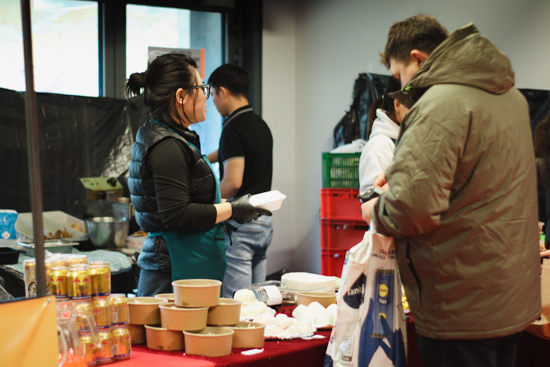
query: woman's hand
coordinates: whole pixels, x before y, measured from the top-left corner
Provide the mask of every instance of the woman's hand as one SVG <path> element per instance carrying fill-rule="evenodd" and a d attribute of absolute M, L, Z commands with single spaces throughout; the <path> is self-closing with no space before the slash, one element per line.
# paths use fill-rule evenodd
<path fill-rule="evenodd" d="M 254 219 L 258 219 L 260 215 L 270 216 L 273 214 L 268 210 L 252 206 L 249 201 L 251 194 L 247 194 L 236 198 L 231 198 L 226 201 L 231 204 L 232 211 L 231 218 L 241 224 L 248 222 Z"/>
<path fill-rule="evenodd" d="M 387 180 L 384 172 L 381 172 L 376 178 L 373 183 L 373 186 L 376 187 L 380 188 L 384 191 L 390 186 L 387 184 Z"/>

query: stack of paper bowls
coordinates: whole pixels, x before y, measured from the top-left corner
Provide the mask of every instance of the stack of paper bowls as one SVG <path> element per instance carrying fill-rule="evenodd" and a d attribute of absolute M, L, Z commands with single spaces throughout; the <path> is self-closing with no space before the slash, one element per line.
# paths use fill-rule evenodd
<path fill-rule="evenodd" d="M 129 322 L 128 329 L 130 333 L 132 344 L 141 344 L 146 342 L 146 325 L 155 325 L 160 324 L 160 314 L 159 305 L 168 302 L 164 299 L 151 297 L 136 297 L 132 298 L 128 298 Z"/>
<path fill-rule="evenodd" d="M 129 327 L 132 337 L 132 343 L 147 343 L 147 347 L 158 350 L 185 350 L 185 354 L 213 357 L 223 356 L 231 354 L 232 348 L 259 348 L 263 346 L 265 325 L 251 322 L 240 323 L 240 316 L 242 301 L 228 298 L 220 298 L 221 282 L 216 280 L 202 279 L 187 279 L 172 282 L 174 293 L 158 294 L 154 297 L 137 297 L 129 300 L 130 323 Z"/>
<path fill-rule="evenodd" d="M 155 295 L 155 298 L 159 298 L 164 299 L 169 302 L 174 302 L 174 293 L 160 293 Z"/>
<path fill-rule="evenodd" d="M 200 279 L 177 280 L 172 283 L 174 291 L 174 305 L 161 308 L 161 317 L 163 324 L 168 328 L 177 328 L 183 331 L 185 343 L 185 350 L 186 354 L 212 357 L 230 355 L 232 347 L 233 330 L 223 326 L 239 323 L 241 302 L 230 299 L 220 299 L 221 282 L 216 280 Z M 184 317 L 192 314 L 196 316 Z"/>

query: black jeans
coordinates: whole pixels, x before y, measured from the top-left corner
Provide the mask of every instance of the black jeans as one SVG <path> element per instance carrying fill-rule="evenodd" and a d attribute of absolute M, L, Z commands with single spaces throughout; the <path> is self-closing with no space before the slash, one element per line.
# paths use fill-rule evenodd
<path fill-rule="evenodd" d="M 498 338 L 470 340 L 443 340 L 427 338 L 417 335 L 417 342 L 420 353 L 422 367 L 514 367 L 516 363 L 516 347 L 521 337 L 522 332 Z"/>

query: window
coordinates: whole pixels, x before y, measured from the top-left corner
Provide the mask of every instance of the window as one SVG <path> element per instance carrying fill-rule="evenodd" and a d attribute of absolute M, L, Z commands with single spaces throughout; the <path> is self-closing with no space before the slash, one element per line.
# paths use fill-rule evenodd
<path fill-rule="evenodd" d="M 135 72 L 143 72 L 147 69 L 148 47 L 183 48 L 189 48 L 204 49 L 205 61 L 204 82 L 207 83 L 210 75 L 215 69 L 223 63 L 222 28 L 222 13 L 192 11 L 181 9 L 136 5 L 126 5 L 126 77 Z M 205 155 L 218 148 L 222 125 L 222 120 L 211 99 L 208 99 L 206 121 L 191 126 L 201 137 L 201 150 Z"/>
<path fill-rule="evenodd" d="M 35 91 L 40 92 L 90 96 L 98 96 L 99 90 L 98 25 L 98 5 L 96 1 L 53 0 L 32 0 L 31 5 L 31 16 Z M 0 87 L 21 91 L 25 90 L 24 60 L 20 0 L 1 0 L 0 5 L 0 54 L 4 55 L 0 60 Z"/>

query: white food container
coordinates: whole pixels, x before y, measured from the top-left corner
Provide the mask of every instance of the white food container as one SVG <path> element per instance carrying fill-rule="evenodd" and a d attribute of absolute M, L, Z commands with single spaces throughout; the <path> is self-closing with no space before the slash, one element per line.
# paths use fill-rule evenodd
<path fill-rule="evenodd" d="M 283 201 L 287 196 L 276 190 L 270 191 L 254 195 L 249 198 L 249 202 L 253 205 L 257 207 L 272 211 L 278 210 L 281 206 Z"/>
<path fill-rule="evenodd" d="M 44 235 L 48 235 L 49 232 L 54 233 L 58 230 L 65 230 L 73 236 L 65 239 L 71 241 L 83 241 L 88 239 L 88 235 L 85 233 L 86 227 L 85 222 L 62 211 L 47 211 L 43 213 L 43 223 Z M 23 235 L 23 240 L 33 240 L 33 222 L 32 213 L 20 213 L 15 224 L 15 229 L 19 234 Z M 71 227 L 76 224 L 81 229 L 79 230 Z"/>

